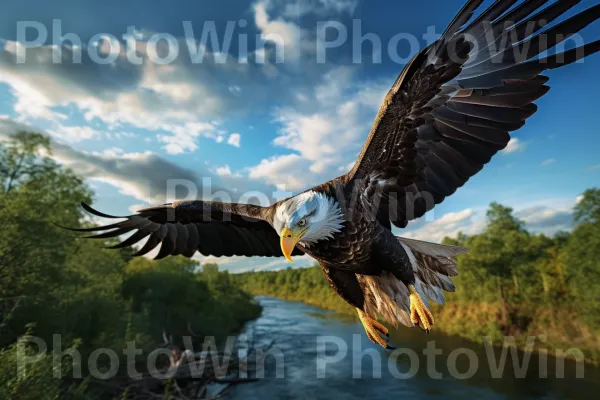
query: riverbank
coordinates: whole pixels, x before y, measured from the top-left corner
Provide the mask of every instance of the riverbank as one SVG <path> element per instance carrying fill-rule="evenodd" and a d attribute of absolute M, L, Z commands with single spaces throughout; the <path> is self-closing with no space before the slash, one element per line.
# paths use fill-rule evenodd
<path fill-rule="evenodd" d="M 394 343 L 399 349 L 392 351 L 385 350 L 368 340 L 359 321 L 353 321 L 342 314 L 336 314 L 301 302 L 280 300 L 276 298 L 259 296 L 258 301 L 263 307 L 263 313 L 257 320 L 248 324 L 245 334 L 254 343 L 273 343 L 273 351 L 265 360 L 265 378 L 255 383 L 235 388 L 231 393 L 231 400 L 297 399 L 384 400 L 395 398 L 438 400 L 454 400 L 475 398 L 481 400 L 517 399 L 522 400 L 578 400 L 595 399 L 600 386 L 600 368 L 536 354 L 527 354 L 494 348 L 492 353 L 486 346 L 455 336 L 445 335 L 436 330 L 427 336 L 415 328 L 392 332 Z"/>
<path fill-rule="evenodd" d="M 444 306 L 434 305 L 432 310 L 436 321 L 434 329 L 439 332 L 448 335 L 458 336 L 476 343 L 482 343 L 489 339 L 496 347 L 512 343 L 521 351 L 547 352 L 551 354 L 582 355 L 585 362 L 592 365 L 600 365 L 600 336 L 577 318 L 573 310 L 557 308 L 525 306 L 509 310 L 509 323 L 503 322 L 507 320 L 503 306 L 499 303 L 468 303 L 461 301 L 454 301 L 449 293 L 447 302 Z M 283 284 L 285 280 L 283 275 L 293 273 L 289 270 L 276 272 L 239 274 L 232 275 L 235 282 L 245 290 L 255 295 L 270 296 L 285 300 L 300 302 L 335 312 L 347 318 L 357 319 L 355 309 L 346 303 L 330 289 L 319 268 L 309 268 L 301 270 L 293 270 L 298 283 L 295 289 Z M 411 328 L 399 327 L 400 331 Z"/>

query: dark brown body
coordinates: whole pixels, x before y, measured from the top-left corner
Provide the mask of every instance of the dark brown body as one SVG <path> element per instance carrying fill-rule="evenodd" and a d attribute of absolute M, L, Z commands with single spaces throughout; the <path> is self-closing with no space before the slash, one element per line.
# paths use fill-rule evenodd
<path fill-rule="evenodd" d="M 362 310 L 365 300 L 363 290 L 358 282 L 357 275 L 380 275 L 384 270 L 392 273 L 406 285 L 414 283 L 415 279 L 409 258 L 401 244 L 388 227 L 381 224 L 377 217 L 377 212 L 366 207 L 359 197 L 353 196 L 354 188 L 340 179 L 336 179 L 324 185 L 311 189 L 325 194 L 336 199 L 344 214 L 345 219 L 344 228 L 331 239 L 322 241 L 310 246 L 299 245 L 300 249 L 318 261 L 329 282 L 334 291 L 350 304 Z"/>

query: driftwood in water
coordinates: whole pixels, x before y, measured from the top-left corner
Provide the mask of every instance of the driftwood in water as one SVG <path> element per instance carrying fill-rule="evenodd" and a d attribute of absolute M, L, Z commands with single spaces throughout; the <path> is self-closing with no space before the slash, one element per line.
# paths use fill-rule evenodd
<path fill-rule="evenodd" d="M 102 393 L 102 398 L 126 400 L 154 400 L 165 399 L 180 400 L 217 399 L 226 396 L 232 387 L 240 384 L 254 382 L 258 380 L 255 376 L 257 364 L 263 361 L 257 354 L 264 354 L 274 344 L 272 343 L 258 351 L 252 346 L 246 350 L 246 356 L 240 358 L 237 351 L 218 352 L 193 354 L 187 350 L 182 352 L 173 349 L 172 354 L 179 358 L 170 357 L 170 362 L 152 373 L 143 373 L 133 379 L 126 376 L 117 376 L 108 380 L 102 380 L 91 378 L 86 379 L 90 386 L 96 386 Z M 225 385 L 215 394 L 209 395 L 209 385 Z"/>

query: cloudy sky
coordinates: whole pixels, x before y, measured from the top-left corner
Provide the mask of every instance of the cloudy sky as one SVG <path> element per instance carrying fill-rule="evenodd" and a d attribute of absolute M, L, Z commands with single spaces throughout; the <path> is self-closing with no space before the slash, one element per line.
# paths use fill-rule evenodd
<path fill-rule="evenodd" d="M 0 15 L 0 137 L 21 130 L 42 131 L 53 138 L 55 159 L 84 175 L 96 194 L 95 205 L 105 212 L 123 215 L 140 206 L 164 202 L 172 195 L 251 201 L 272 201 L 345 173 L 351 167 L 365 139 L 381 99 L 411 55 L 429 43 L 427 33 L 441 33 L 463 1 L 314 0 L 130 1 L 77 2 L 20 0 Z M 550 233 L 571 227 L 571 209 L 580 193 L 600 182 L 597 85 L 600 55 L 549 74 L 552 91 L 538 102 L 539 111 L 484 170 L 422 220 L 409 225 L 404 235 L 435 241 L 459 231 L 473 233 L 482 228 L 487 205 L 494 200 L 513 207 L 532 230 Z M 283 259 L 218 259 L 224 268 L 237 271 L 249 269 L 275 269 L 286 265 Z M 582 39 L 589 43 L 600 36 L 598 23 L 582 31 Z M 584 0 L 567 15 L 596 4 L 596 0 Z M 318 28 L 326 20 L 332 26 L 323 36 Z M 349 39 L 334 45 L 334 40 L 345 34 Z M 306 258 L 295 264 L 301 266 L 311 262 Z"/>

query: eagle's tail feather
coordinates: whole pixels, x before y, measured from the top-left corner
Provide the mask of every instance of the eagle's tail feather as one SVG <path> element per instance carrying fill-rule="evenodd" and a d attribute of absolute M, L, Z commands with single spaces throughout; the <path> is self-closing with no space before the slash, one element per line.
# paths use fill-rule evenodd
<path fill-rule="evenodd" d="M 399 322 L 406 326 L 410 327 L 414 326 L 410 318 L 410 304 L 408 288 L 390 272 L 384 271 L 381 276 L 361 275 L 356 274 L 363 290 L 365 298 L 364 308 L 366 314 L 374 318 L 380 315 L 387 322 L 397 327 Z"/>
<path fill-rule="evenodd" d="M 407 253 L 411 262 L 416 279 L 415 288 L 423 300 L 427 308 L 430 307 L 428 298 L 440 305 L 445 302 L 443 291 L 453 292 L 455 287 L 450 277 L 458 275 L 457 264 L 455 257 L 468 251 L 465 247 L 444 245 L 397 237 Z M 357 275 L 365 294 L 365 312 L 374 317 L 379 314 L 389 323 L 397 326 L 399 322 L 408 327 L 414 326 L 410 317 L 410 297 L 409 289 L 397 278 L 390 272 L 385 271 L 379 276 Z"/>

